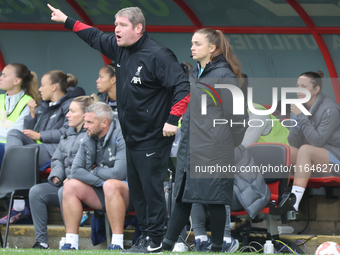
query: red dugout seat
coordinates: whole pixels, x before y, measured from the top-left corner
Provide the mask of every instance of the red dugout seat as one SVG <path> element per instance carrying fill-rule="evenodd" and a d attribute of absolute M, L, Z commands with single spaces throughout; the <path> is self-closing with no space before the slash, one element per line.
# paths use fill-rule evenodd
<path fill-rule="evenodd" d="M 40 179 L 47 179 L 51 171 L 51 167 L 46 168 L 44 171 L 39 171 L 39 175 Z"/>
<path fill-rule="evenodd" d="M 340 177 L 334 176 L 323 176 L 319 177 L 312 177 L 310 178 L 307 186 L 313 188 L 319 188 L 325 186 L 340 187 Z"/>

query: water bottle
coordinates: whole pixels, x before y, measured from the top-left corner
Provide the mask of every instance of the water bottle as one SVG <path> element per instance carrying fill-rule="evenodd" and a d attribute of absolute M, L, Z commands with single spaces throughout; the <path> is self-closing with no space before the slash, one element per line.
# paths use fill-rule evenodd
<path fill-rule="evenodd" d="M 278 226 L 278 234 L 292 234 L 294 232 L 294 228 L 291 226 Z"/>
<path fill-rule="evenodd" d="M 274 254 L 274 246 L 271 240 L 266 240 L 266 243 L 265 243 L 263 248 L 264 252 L 264 254 Z"/>
<path fill-rule="evenodd" d="M 66 241 L 66 237 L 62 237 L 59 243 L 59 249 L 60 249 L 65 245 Z"/>

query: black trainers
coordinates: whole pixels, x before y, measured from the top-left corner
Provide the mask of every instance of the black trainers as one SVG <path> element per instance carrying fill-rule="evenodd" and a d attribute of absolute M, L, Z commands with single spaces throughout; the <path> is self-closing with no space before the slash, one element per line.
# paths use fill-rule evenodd
<path fill-rule="evenodd" d="M 289 211 L 295 211 L 294 206 L 294 205 L 296 201 L 296 197 L 294 193 L 291 193 L 287 192 L 282 195 L 282 198 L 280 202 L 277 206 L 270 208 L 269 213 L 269 214 L 276 215 L 281 215 L 288 212 Z"/>
<path fill-rule="evenodd" d="M 162 251 L 162 247 L 161 243 L 157 244 L 153 242 L 151 238 L 148 236 L 145 237 L 141 235 L 137 241 L 131 248 L 127 250 L 123 250 L 122 253 L 161 253 Z"/>
<path fill-rule="evenodd" d="M 135 244 L 129 249 L 125 250 L 122 250 L 122 253 L 146 253 L 142 251 L 145 251 L 146 239 L 146 237 L 142 235 L 140 235 L 140 236 L 137 240 Z"/>
<path fill-rule="evenodd" d="M 144 253 L 161 253 L 163 249 L 162 248 L 162 243 L 154 243 L 150 237 L 146 237 L 146 245 Z"/>
<path fill-rule="evenodd" d="M 32 248 L 35 249 L 49 249 L 49 247 L 46 247 L 42 246 L 40 242 L 36 242 L 33 246 Z"/>

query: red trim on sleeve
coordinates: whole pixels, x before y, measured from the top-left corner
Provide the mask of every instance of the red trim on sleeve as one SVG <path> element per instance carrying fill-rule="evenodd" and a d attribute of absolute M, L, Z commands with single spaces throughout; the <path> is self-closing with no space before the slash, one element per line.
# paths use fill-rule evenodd
<path fill-rule="evenodd" d="M 180 117 L 186 112 L 187 108 L 190 98 L 190 92 L 188 95 L 174 105 L 172 106 L 170 114 L 173 115 Z"/>
<path fill-rule="evenodd" d="M 73 32 L 76 32 L 87 29 L 88 28 L 92 28 L 92 27 L 83 23 L 79 21 L 76 21 L 75 25 L 73 27 Z"/>

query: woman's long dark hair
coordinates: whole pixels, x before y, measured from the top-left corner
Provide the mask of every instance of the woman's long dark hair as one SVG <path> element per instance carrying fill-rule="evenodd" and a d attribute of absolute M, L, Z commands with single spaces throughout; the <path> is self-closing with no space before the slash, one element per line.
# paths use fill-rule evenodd
<path fill-rule="evenodd" d="M 233 72 L 237 77 L 238 78 L 242 80 L 242 69 L 241 64 L 233 52 L 230 44 L 224 35 L 222 31 L 218 30 L 214 30 L 209 28 L 204 28 L 197 31 L 195 32 L 197 33 L 204 34 L 208 40 L 209 44 L 214 45 L 216 46 L 216 50 L 212 53 L 211 57 L 211 61 L 215 61 L 216 60 L 218 56 L 223 55 L 230 66 Z"/>

